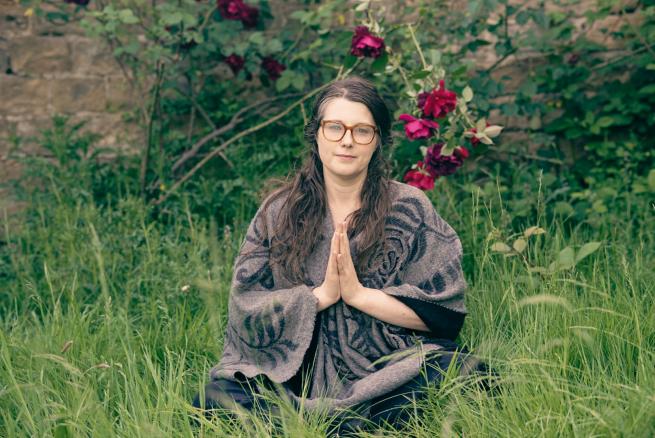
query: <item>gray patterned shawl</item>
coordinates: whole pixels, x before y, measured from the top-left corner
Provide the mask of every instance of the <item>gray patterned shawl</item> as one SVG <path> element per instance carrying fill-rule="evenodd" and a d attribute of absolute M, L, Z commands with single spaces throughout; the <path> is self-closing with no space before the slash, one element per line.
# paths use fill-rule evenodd
<path fill-rule="evenodd" d="M 321 318 L 316 318 L 318 300 L 311 291 L 323 282 L 329 253 L 330 237 L 335 229 L 330 214 L 326 214 L 321 233 L 323 237 L 305 265 L 312 284 L 289 284 L 276 266 L 269 266 L 268 236 L 263 235 L 259 220 L 267 220 L 267 230 L 274 230 L 274 220 L 284 201 L 282 197 L 272 202 L 265 216 L 259 209 L 250 225 L 235 264 L 228 309 L 228 322 L 222 359 L 210 372 L 210 377 L 234 380 L 237 371 L 249 378 L 263 373 L 274 382 L 281 383 L 290 379 L 300 368 L 311 341 L 315 320 L 320 322 L 313 377 L 309 396 L 301 402 L 308 408 L 347 408 L 355 405 L 366 406 L 367 401 L 390 392 L 418 375 L 422 366 L 425 352 L 442 348 L 425 337 L 412 334 L 403 328 L 374 318 L 340 301 L 324 310 Z M 464 292 L 467 285 L 461 269 L 462 246 L 456 232 L 436 211 L 427 197 L 420 189 L 392 180 L 392 210 L 385 221 L 386 255 L 380 250 L 376 257 L 384 257 L 380 268 L 359 281 L 366 287 L 379 289 L 390 295 L 411 297 L 440 305 L 465 315 Z M 357 236 L 350 241 L 352 257 L 356 258 L 357 240 Z M 298 398 L 289 390 L 287 395 L 299 402 Z M 254 250 L 254 254 L 244 257 L 244 251 Z"/>

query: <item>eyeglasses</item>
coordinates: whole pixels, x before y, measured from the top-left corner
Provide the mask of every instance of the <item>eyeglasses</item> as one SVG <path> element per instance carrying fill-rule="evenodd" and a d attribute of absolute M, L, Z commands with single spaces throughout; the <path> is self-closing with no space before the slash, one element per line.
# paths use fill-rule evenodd
<path fill-rule="evenodd" d="M 374 126 L 365 123 L 361 123 L 351 126 L 346 125 L 339 121 L 329 120 L 322 120 L 320 124 L 321 125 L 323 134 L 326 139 L 332 141 L 339 141 L 344 137 L 347 130 L 351 130 L 351 134 L 355 142 L 357 143 L 366 145 L 372 142 L 378 129 Z"/>

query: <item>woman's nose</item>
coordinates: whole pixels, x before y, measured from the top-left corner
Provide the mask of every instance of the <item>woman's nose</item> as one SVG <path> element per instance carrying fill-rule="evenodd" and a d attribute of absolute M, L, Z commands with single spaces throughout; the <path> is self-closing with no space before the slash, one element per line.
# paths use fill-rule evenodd
<path fill-rule="evenodd" d="M 353 141 L 351 129 L 347 129 L 341 142 L 345 145 L 351 145 Z"/>

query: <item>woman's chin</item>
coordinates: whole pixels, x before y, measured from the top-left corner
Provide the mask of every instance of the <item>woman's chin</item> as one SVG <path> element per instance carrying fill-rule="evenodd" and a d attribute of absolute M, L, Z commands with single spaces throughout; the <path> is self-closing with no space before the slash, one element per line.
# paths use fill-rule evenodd
<path fill-rule="evenodd" d="M 362 173 L 367 171 L 367 167 L 360 167 L 359 163 L 349 162 L 333 162 L 326 166 L 324 164 L 324 170 L 337 177 L 345 179 L 352 179 L 357 177 L 361 175 Z"/>

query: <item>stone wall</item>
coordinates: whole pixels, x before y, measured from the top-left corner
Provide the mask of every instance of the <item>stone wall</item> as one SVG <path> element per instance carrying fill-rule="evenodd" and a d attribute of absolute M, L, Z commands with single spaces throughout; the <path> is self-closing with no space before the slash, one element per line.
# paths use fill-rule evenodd
<path fill-rule="evenodd" d="M 118 65 L 108 50 L 101 44 L 84 36 L 84 32 L 77 23 L 69 23 L 63 26 L 52 24 L 36 17 L 25 15 L 26 8 L 11 0 L 0 0 L 0 183 L 19 174 L 21 166 L 15 161 L 9 160 L 8 153 L 13 144 L 12 137 L 17 135 L 24 139 L 20 146 L 19 154 L 44 154 L 30 138 L 38 134 L 41 129 L 51 126 L 51 118 L 55 114 L 71 115 L 71 121 L 88 120 L 85 129 L 102 134 L 99 146 L 118 148 L 126 148 L 138 141 L 136 128 L 122 121 L 122 112 L 130 107 L 131 93 Z M 7 193 L 0 188 L 0 210 L 9 204 Z"/>

